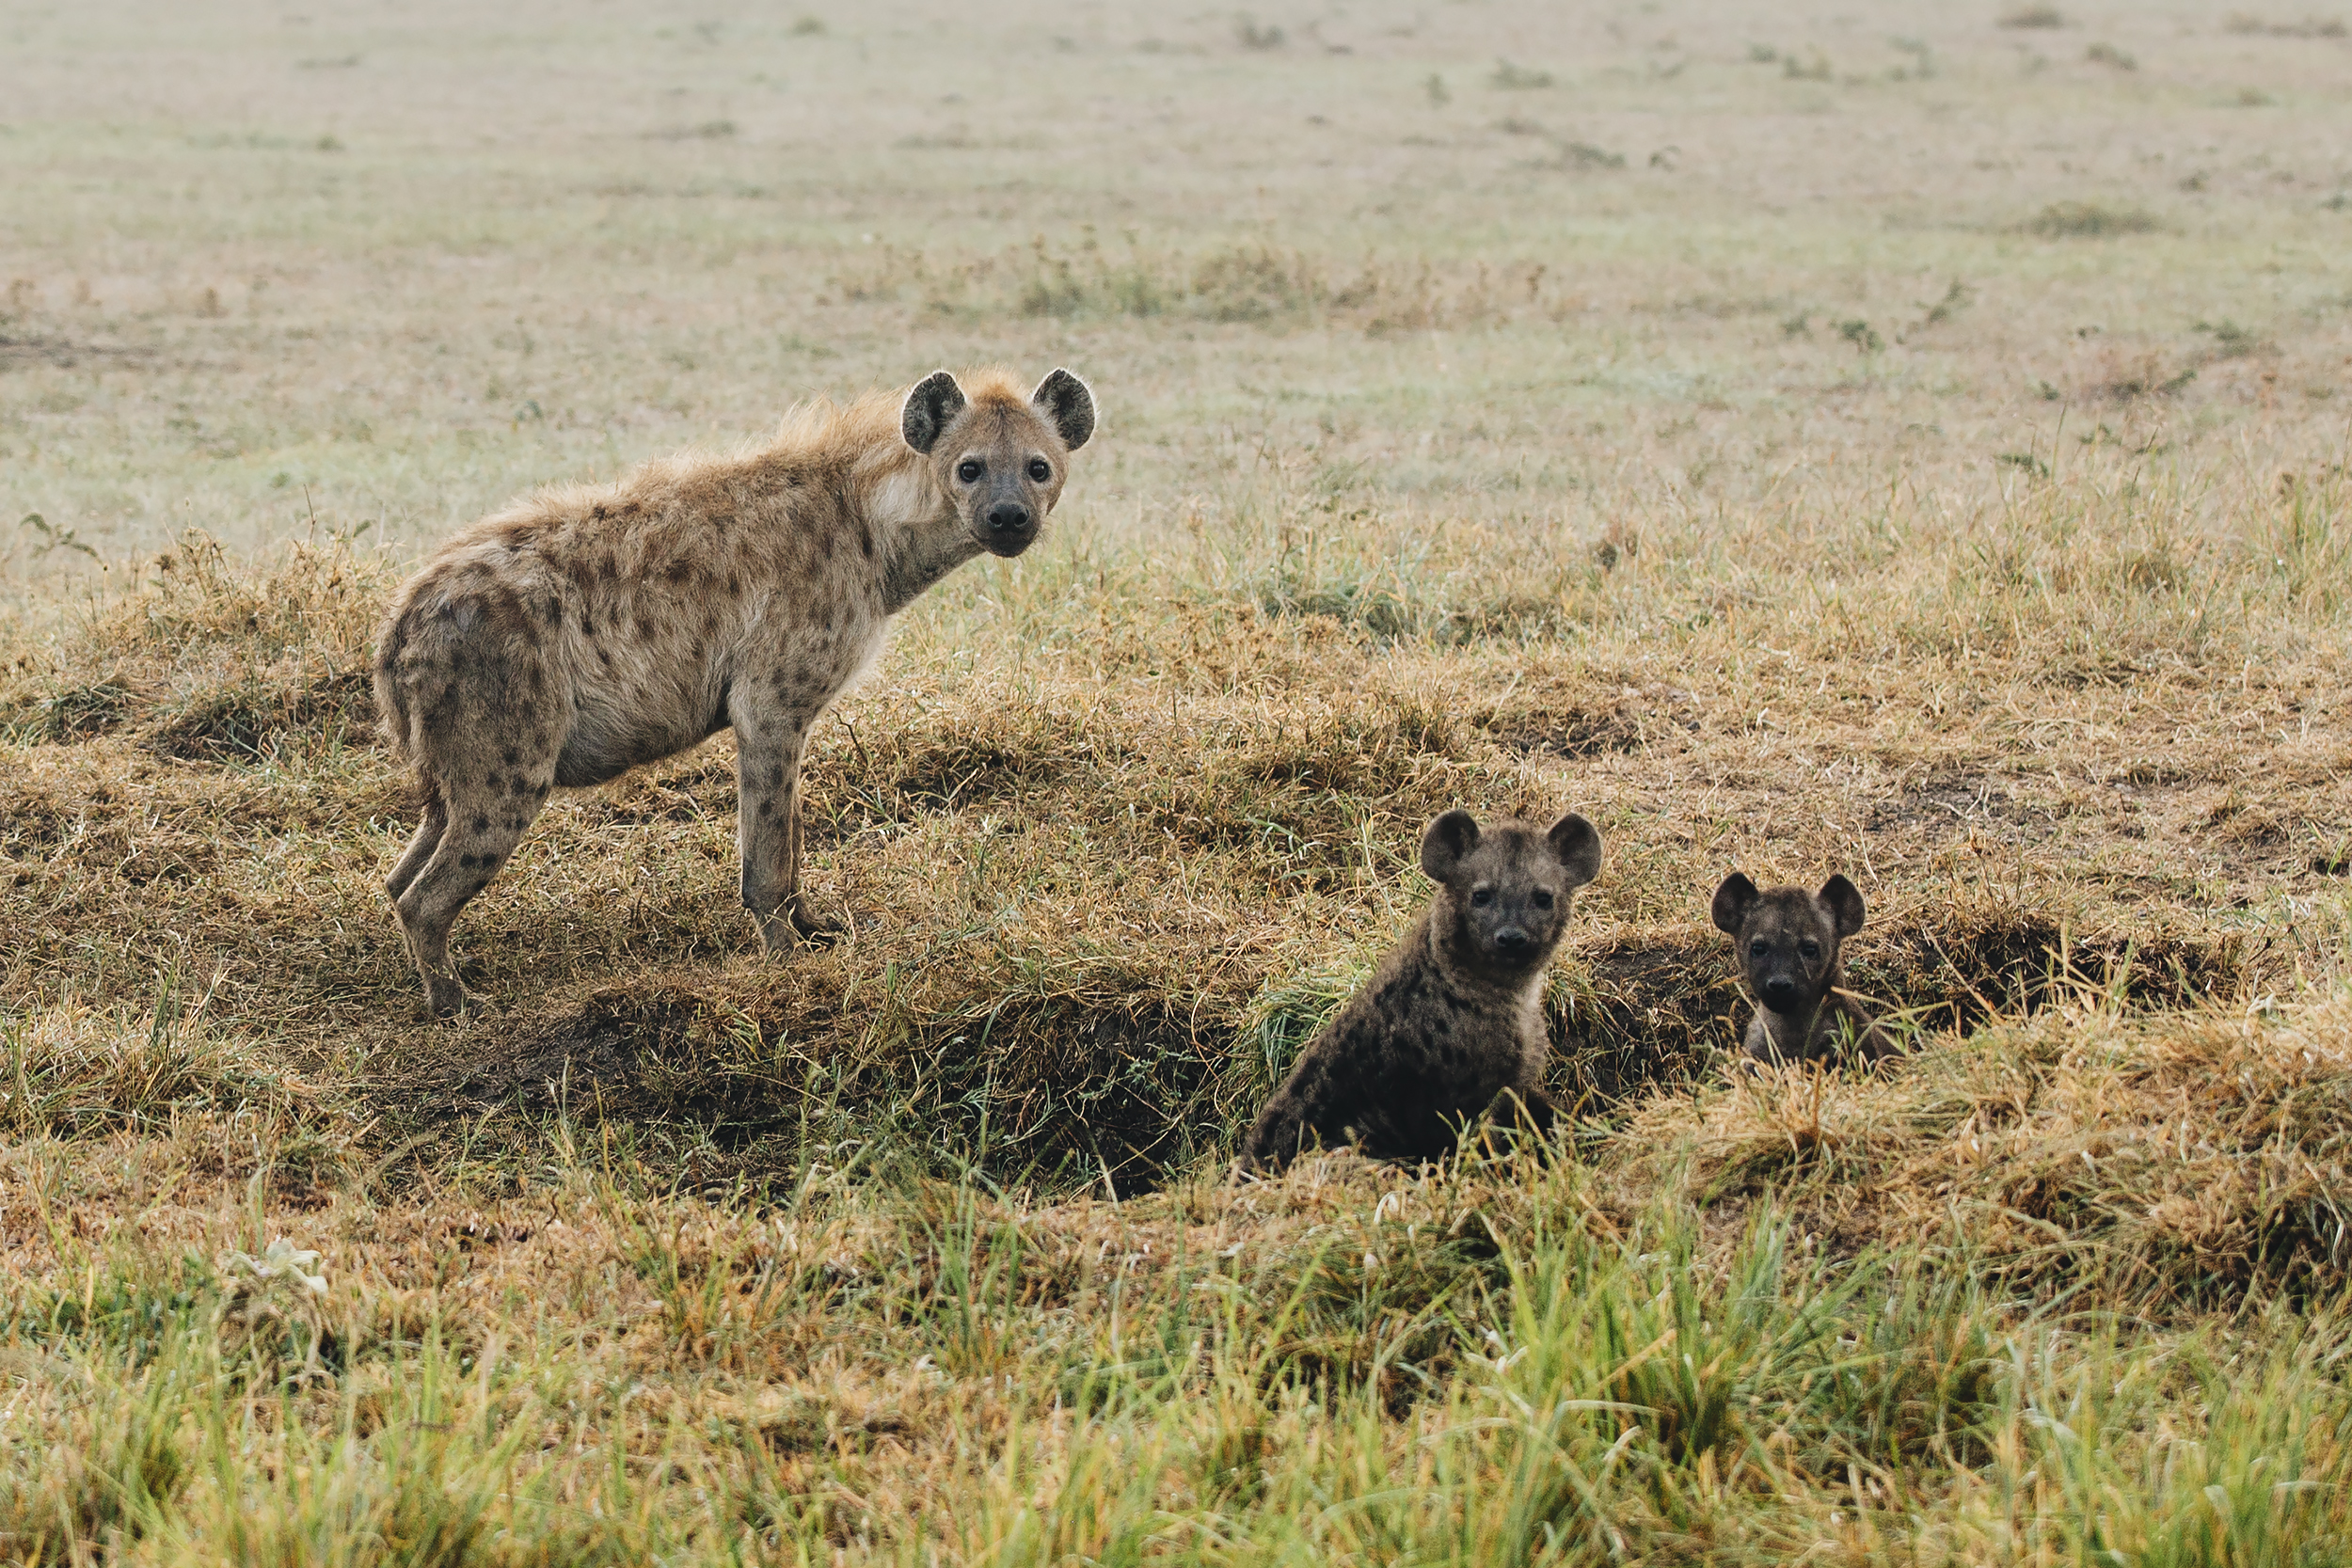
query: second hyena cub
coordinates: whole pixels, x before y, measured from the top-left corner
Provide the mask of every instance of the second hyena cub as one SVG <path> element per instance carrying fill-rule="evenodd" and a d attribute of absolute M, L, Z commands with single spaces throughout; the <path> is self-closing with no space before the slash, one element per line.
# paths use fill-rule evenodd
<path fill-rule="evenodd" d="M 1829 1062 L 1847 1054 L 1863 1063 L 1878 1061 L 1892 1051 L 1892 1041 L 1863 1005 L 1842 988 L 1840 943 L 1863 928 L 1866 911 L 1861 892 L 1843 875 L 1833 875 L 1818 893 L 1791 885 L 1760 891 L 1748 877 L 1735 871 L 1719 885 L 1712 899 L 1712 923 L 1737 939 L 1744 974 L 1758 1007 L 1742 1041 L 1746 1055 L 1762 1062 Z"/>
<path fill-rule="evenodd" d="M 1573 891 L 1595 879 L 1601 862 L 1600 837 L 1584 816 L 1567 814 L 1546 830 L 1508 819 L 1482 829 L 1469 813 L 1454 809 L 1432 820 L 1423 833 L 1421 863 L 1438 889 L 1430 905 L 1364 986 L 1309 1045 L 1252 1127 L 1240 1153 L 1245 1169 L 1278 1170 L 1304 1148 L 1353 1137 L 1365 1154 L 1391 1159 L 1435 1159 L 1453 1148 L 1464 1122 L 1491 1111 L 1548 1130 L 1553 1108 L 1540 1087 L 1549 1044 L 1539 1007 L 1546 965 L 1564 929 Z"/>

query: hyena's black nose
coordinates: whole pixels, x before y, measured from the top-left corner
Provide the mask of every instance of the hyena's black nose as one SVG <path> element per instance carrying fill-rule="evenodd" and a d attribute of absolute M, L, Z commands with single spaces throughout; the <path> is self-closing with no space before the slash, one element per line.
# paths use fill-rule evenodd
<path fill-rule="evenodd" d="M 1763 997 L 1768 1006 L 1778 1007 L 1797 1000 L 1801 993 L 1800 988 L 1791 978 L 1776 977 L 1766 982 L 1762 988 Z"/>
<path fill-rule="evenodd" d="M 986 521 L 992 530 L 1000 532 L 1013 532 L 1027 527 L 1031 519 L 1031 511 L 1027 506 L 1018 501 L 1006 500 L 993 503 L 986 512 Z"/>
<path fill-rule="evenodd" d="M 1524 950 L 1529 944 L 1529 936 L 1525 930 L 1515 926 L 1502 927 L 1496 932 L 1493 939 L 1496 948 L 1502 953 L 1511 954 Z"/>

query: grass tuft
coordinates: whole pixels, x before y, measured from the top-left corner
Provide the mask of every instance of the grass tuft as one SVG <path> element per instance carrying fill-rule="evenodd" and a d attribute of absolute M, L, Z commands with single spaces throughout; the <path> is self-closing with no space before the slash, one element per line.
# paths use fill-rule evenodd
<path fill-rule="evenodd" d="M 2068 201 L 2050 204 L 2024 225 L 2026 231 L 2045 238 L 2097 238 L 2154 232 L 2162 227 L 2153 215 L 2137 208 L 2119 208 L 2097 202 Z"/>

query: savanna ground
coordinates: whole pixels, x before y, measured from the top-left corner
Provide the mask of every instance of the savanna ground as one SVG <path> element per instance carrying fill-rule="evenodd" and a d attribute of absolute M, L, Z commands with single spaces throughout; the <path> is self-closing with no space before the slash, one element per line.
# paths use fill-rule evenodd
<path fill-rule="evenodd" d="M 2189 5 L 1386 4 L 1175 13 L 1137 7 L 342 7 L 18 6 L 0 21 L 0 895 L 1 1550 L 40 1562 L 1317 1561 L 2337 1563 L 2352 1543 L 2345 1140 L 2352 1126 L 2352 43 L 2335 16 Z M 364 696 L 373 617 L 419 550 L 522 488 L 763 434 L 787 403 L 985 360 L 1089 375 L 1105 416 L 1048 539 L 1020 562 L 969 566 L 904 616 L 881 673 L 819 730 L 809 784 L 815 885 L 853 934 L 771 965 L 737 909 L 727 743 L 554 806 L 458 930 L 482 1017 L 429 1025 L 378 885 L 413 817 Z M 1229 1182 L 1222 1163 L 1260 1096 L 1414 908 L 1418 825 L 1450 804 L 1592 816 L 1608 842 L 1550 991 L 1558 1087 L 1581 1108 L 1565 1159 L 1482 1151 L 1419 1174 L 1333 1155 L 1264 1185 Z M 1899 1012 L 1913 1053 L 1878 1079 L 1725 1079 L 1741 1007 L 1706 895 L 1735 865 L 1769 880 L 1851 874 L 1872 904 L 1854 983 Z"/>

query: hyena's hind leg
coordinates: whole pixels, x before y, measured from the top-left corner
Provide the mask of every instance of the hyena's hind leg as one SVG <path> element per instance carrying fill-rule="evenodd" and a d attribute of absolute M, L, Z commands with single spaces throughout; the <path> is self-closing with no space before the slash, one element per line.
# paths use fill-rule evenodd
<path fill-rule="evenodd" d="M 1263 1173 L 1279 1172 L 1301 1155 L 1325 1147 L 1337 1147 L 1343 1139 L 1355 1107 L 1333 1094 L 1330 1072 L 1310 1069 L 1286 1081 L 1270 1098 L 1243 1141 L 1239 1161 L 1243 1170 Z"/>
<path fill-rule="evenodd" d="M 479 779 L 435 781 L 436 800 L 442 803 L 443 827 L 420 866 L 411 868 L 406 862 L 418 852 L 415 844 L 393 876 L 408 875 L 394 899 L 403 930 L 424 984 L 433 1015 L 446 1018 L 469 1005 L 447 952 L 450 930 L 465 905 L 483 890 L 509 858 L 548 796 L 547 783 L 538 776 L 517 773 Z"/>
<path fill-rule="evenodd" d="M 387 879 L 386 889 L 395 901 L 405 893 L 424 866 L 442 837 L 448 822 L 448 814 L 438 789 L 429 784 L 422 818 L 408 846 Z"/>

